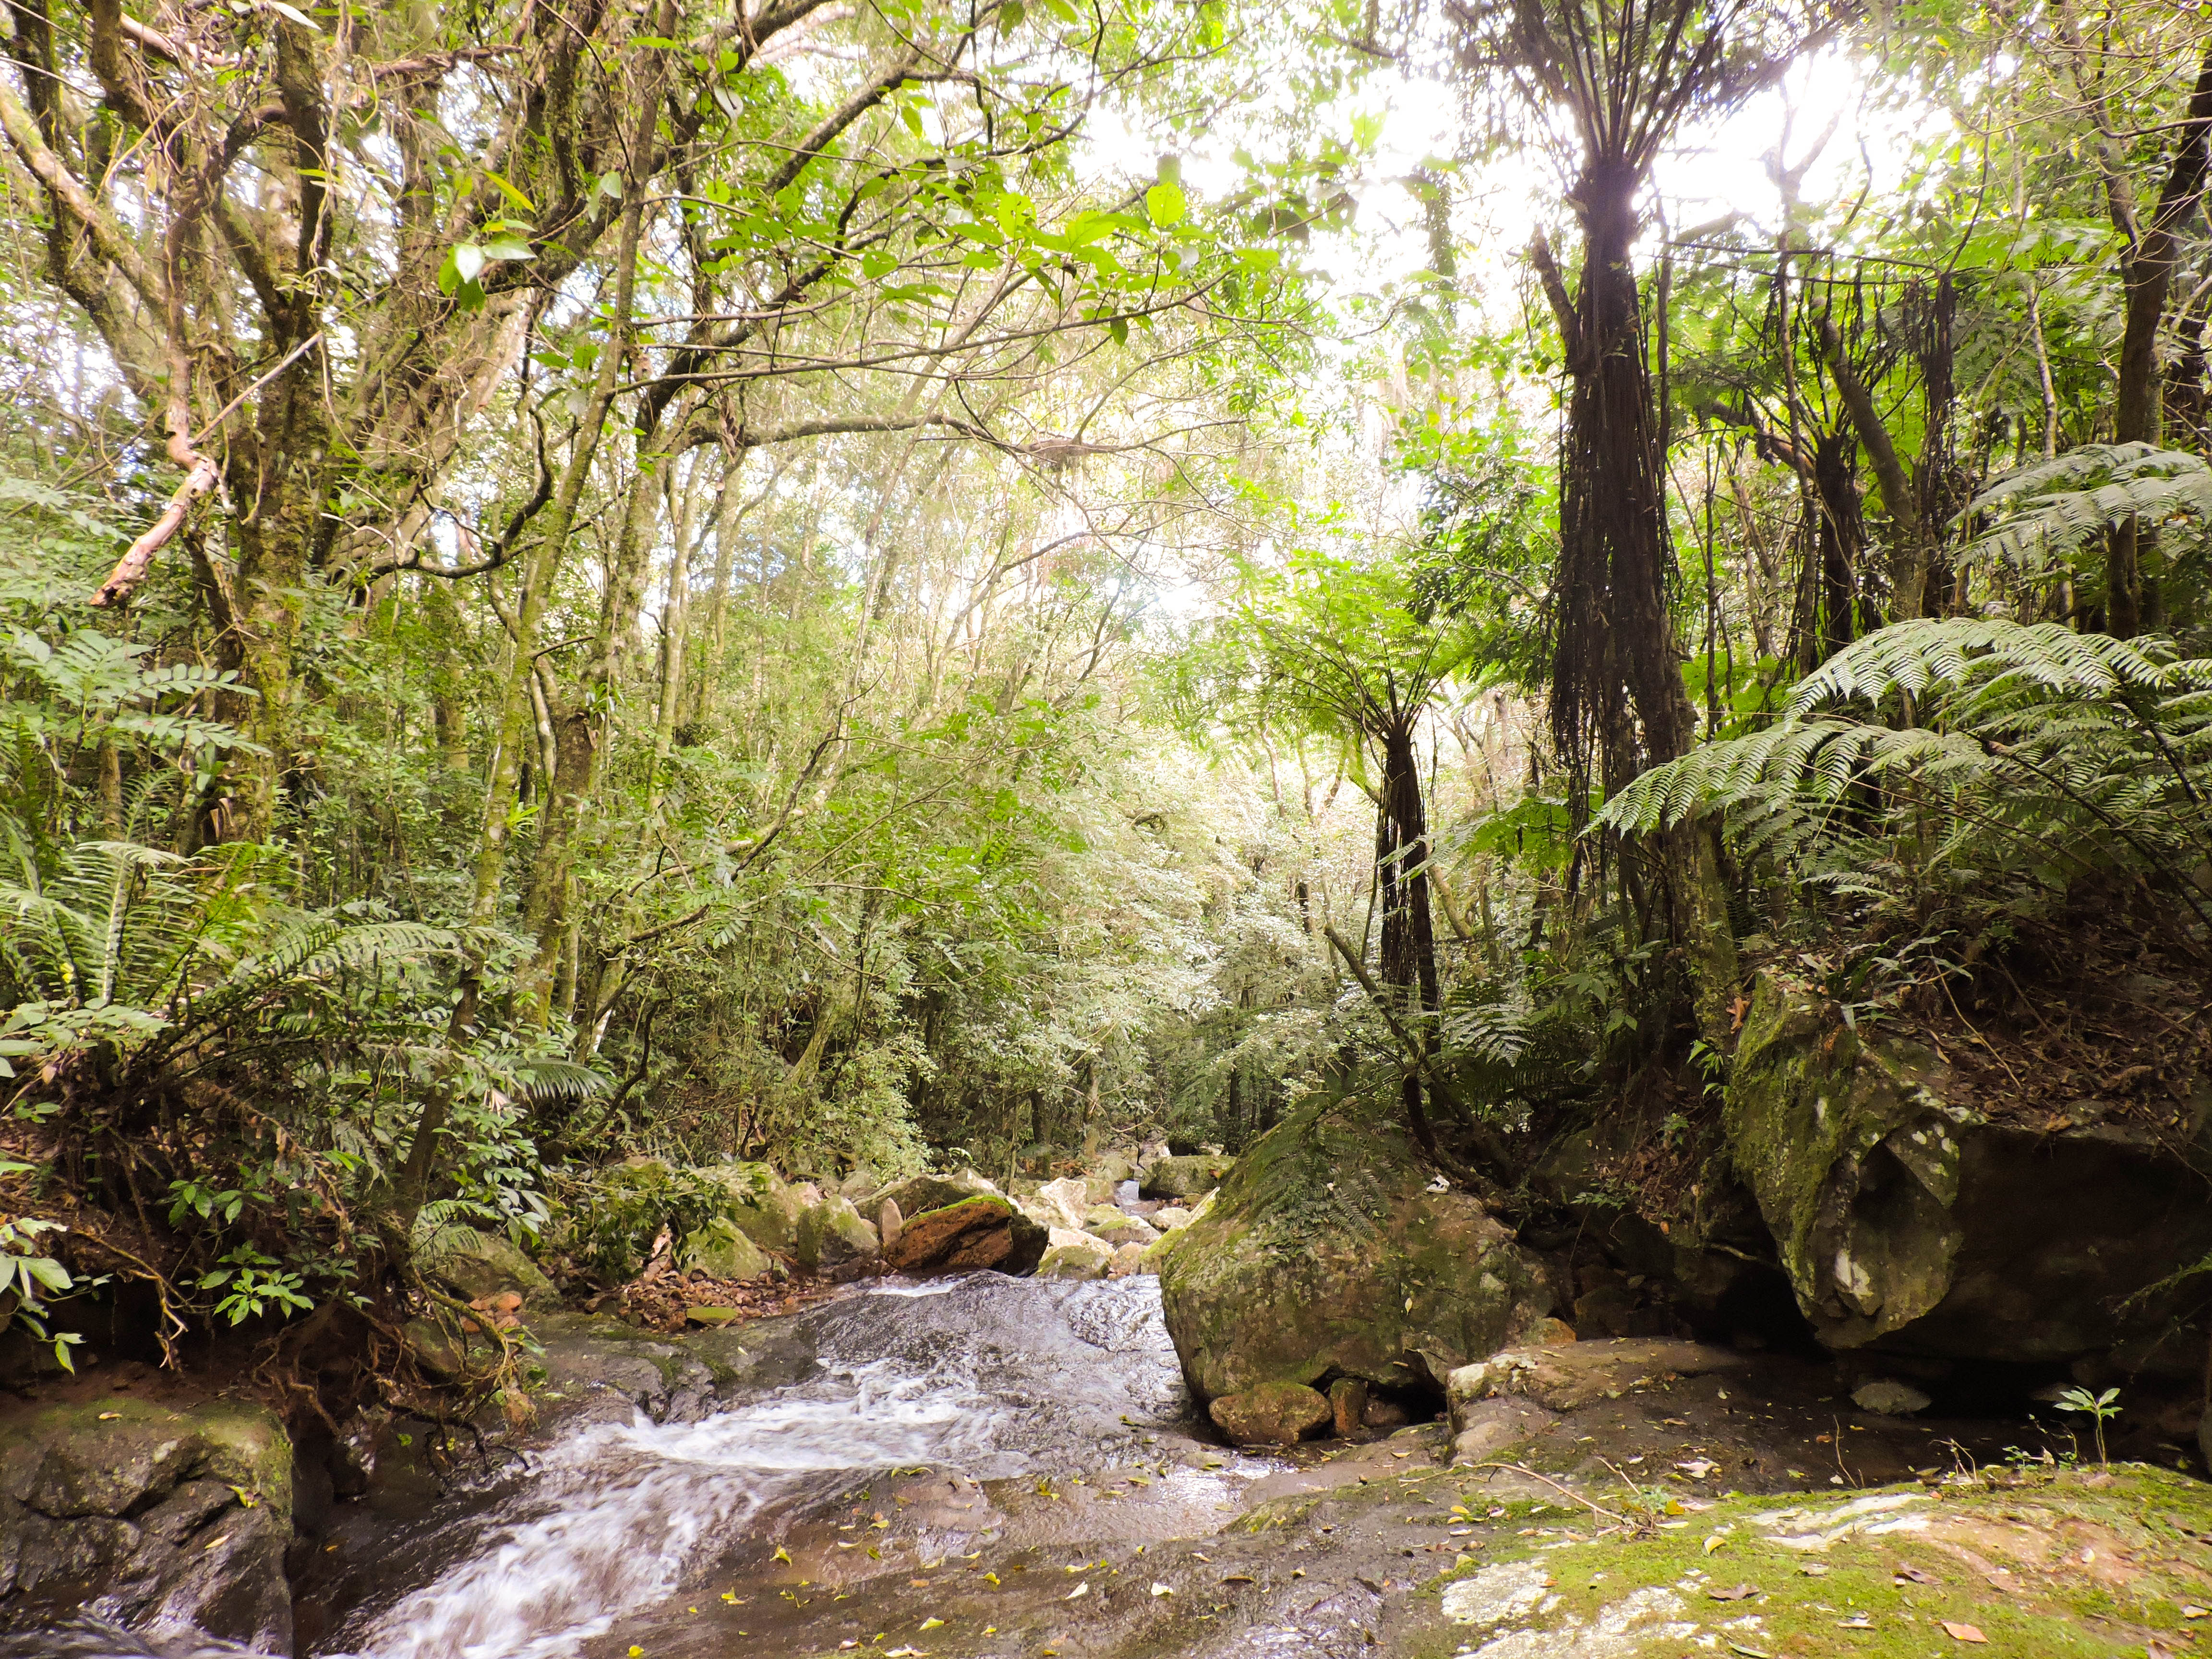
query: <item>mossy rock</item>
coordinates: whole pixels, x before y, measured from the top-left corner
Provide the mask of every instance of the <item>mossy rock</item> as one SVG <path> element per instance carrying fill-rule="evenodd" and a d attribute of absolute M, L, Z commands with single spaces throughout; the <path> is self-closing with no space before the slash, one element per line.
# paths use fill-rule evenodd
<path fill-rule="evenodd" d="M 1140 1195 L 1146 1200 L 1194 1198 L 1221 1185 L 1236 1166 L 1236 1160 L 1221 1157 L 1194 1155 L 1166 1157 L 1157 1160 L 1146 1170 L 1140 1185 Z"/>
<path fill-rule="evenodd" d="M 1532 1536 L 1509 1537 L 1417 1591 L 1410 1612 L 1436 1623 L 1398 1646 L 1411 1659 L 1437 1659 L 1474 1648 L 1526 1659 L 1667 1659 L 1705 1651 L 1802 1656 L 1811 1659 L 1914 1659 L 1978 1653 L 2038 1659 L 2141 1659 L 2145 1651 L 2187 1651 L 2191 1623 L 2182 1610 L 2212 1601 L 2212 1565 L 2197 1540 L 2212 1524 L 2212 1486 L 2145 1465 L 2118 1465 L 2109 1470 L 1960 1477 L 1934 1490 L 1913 1486 L 1842 1492 L 1809 1504 L 1803 1498 L 1729 1498 L 1650 1528 L 1608 1528 L 1590 1541 L 1531 1525 Z M 1486 1489 L 1470 1478 L 1462 1503 L 1487 1504 Z"/>
<path fill-rule="evenodd" d="M 543 1311 L 560 1306 L 560 1295 L 550 1279 L 528 1256 L 503 1237 L 470 1230 L 455 1230 L 452 1235 L 441 1237 L 427 1267 L 430 1274 L 456 1292 L 464 1300 L 473 1301 L 509 1292 L 521 1296 L 525 1309 Z"/>
<path fill-rule="evenodd" d="M 2183 1310 L 2173 1295 L 2138 1295 L 2212 1249 L 2212 1093 L 2200 1081 L 2174 1123 L 2156 1132 L 2116 1122 L 2052 1131 L 1995 1121 L 1954 1097 L 1958 1085 L 1939 1056 L 1905 1042 L 1852 1030 L 1828 1000 L 1769 972 L 1755 984 L 1726 1093 L 1723 1121 L 1731 1159 L 1771 1230 L 1800 1307 L 1821 1341 L 1835 1349 L 1883 1345 L 1951 1358 L 2046 1364 L 2156 1338 Z M 2202 1353 L 2201 1335 L 2166 1343 L 2174 1355 Z"/>
<path fill-rule="evenodd" d="M 1036 1278 L 1089 1279 L 1105 1277 L 1114 1263 L 1115 1247 L 1085 1232 L 1054 1228 L 1048 1231 L 1047 1244 L 1036 1268 Z"/>
<path fill-rule="evenodd" d="M 734 1162 L 698 1166 L 690 1173 L 720 1188 L 730 1199 L 723 1214 L 754 1243 L 767 1252 L 789 1252 L 795 1246 L 799 1218 L 804 1207 L 789 1188 L 767 1164 L 756 1162 Z"/>
<path fill-rule="evenodd" d="M 678 1256 L 679 1266 L 703 1273 L 718 1280 L 742 1282 L 757 1279 L 770 1272 L 771 1263 L 766 1254 L 727 1216 L 717 1216 L 684 1237 Z"/>
<path fill-rule="evenodd" d="M 972 1169 L 966 1167 L 951 1175 L 923 1175 L 908 1177 L 881 1188 L 869 1196 L 866 1207 L 873 1213 L 887 1198 L 896 1203 L 902 1217 L 910 1221 L 930 1211 L 943 1208 L 975 1195 L 1003 1195 L 994 1183 Z"/>
<path fill-rule="evenodd" d="M 1278 1381 L 1314 1385 L 1341 1374 L 1388 1387 L 1438 1387 L 1451 1370 L 1495 1351 L 1549 1310 L 1549 1299 L 1530 1261 L 1474 1200 L 1455 1191 L 1430 1192 L 1434 1173 L 1408 1141 L 1381 1085 L 1372 1098 L 1340 1090 L 1316 1093 L 1245 1152 L 1203 1214 L 1156 1248 L 1166 1323 L 1193 1387 L 1207 1400 Z"/>
<path fill-rule="evenodd" d="M 798 1228 L 796 1251 L 800 1265 L 811 1272 L 823 1272 L 878 1255 L 880 1248 L 876 1229 L 861 1217 L 849 1200 L 827 1197 L 802 1212 Z"/>

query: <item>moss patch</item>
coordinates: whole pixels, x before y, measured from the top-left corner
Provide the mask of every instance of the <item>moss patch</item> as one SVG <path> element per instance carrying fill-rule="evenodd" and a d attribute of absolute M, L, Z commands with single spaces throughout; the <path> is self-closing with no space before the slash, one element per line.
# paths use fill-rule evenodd
<path fill-rule="evenodd" d="M 1816 1500 L 1734 1498 L 1662 1522 L 1660 1531 L 1640 1537 L 1595 1535 L 1606 1522 L 1587 1512 L 1571 1517 L 1555 1506 L 1515 1506 L 1489 1524 L 1492 1547 L 1422 1589 L 1437 1623 L 1407 1646 L 1410 1654 L 1438 1656 L 1480 1648 L 1510 1628 L 1556 1634 L 1565 1656 L 1572 1632 L 1589 1631 L 1638 1590 L 1667 1589 L 1680 1605 L 1665 1621 L 1698 1626 L 1696 1637 L 1650 1632 L 1621 1651 L 1673 1656 L 1717 1637 L 1718 1651 L 1814 1659 L 1922 1659 L 1936 1654 L 2012 1656 L 2018 1659 L 2141 1659 L 2150 1639 L 2188 1640 L 2183 1607 L 2212 1602 L 2212 1486 L 2144 1465 L 2123 1465 L 2108 1474 L 1996 1474 L 1941 1486 L 1832 1494 Z M 1538 1612 L 1486 1630 L 1443 1620 L 1444 1590 L 1453 1583 L 1516 1559 L 1539 1561 L 1550 1584 Z M 1840 1536 L 1822 1550 L 1794 1551 L 1767 1541 L 1778 1534 L 1802 1535 L 1848 1505 L 1877 1495 L 1901 1500 L 1882 1517 L 1911 1516 L 1917 1529 Z M 1496 1507 L 1470 1482 L 1461 1502 L 1472 1516 Z M 1980 1631 L 1987 1644 L 1966 1642 L 1944 1630 L 1945 1622 Z M 1554 1652 L 1551 1644 L 1525 1641 L 1530 1656 Z"/>

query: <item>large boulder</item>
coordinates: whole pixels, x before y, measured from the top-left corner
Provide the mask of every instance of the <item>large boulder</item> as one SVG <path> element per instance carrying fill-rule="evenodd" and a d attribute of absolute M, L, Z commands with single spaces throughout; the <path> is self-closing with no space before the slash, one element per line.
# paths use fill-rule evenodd
<path fill-rule="evenodd" d="M 1158 1231 L 1144 1220 L 1128 1214 L 1113 1205 L 1102 1204 L 1090 1207 L 1081 1218 L 1082 1229 L 1117 1245 L 1133 1243 L 1143 1246 L 1154 1243 L 1159 1236 Z"/>
<path fill-rule="evenodd" d="M 920 1175 L 882 1187 L 867 1199 L 867 1208 L 876 1211 L 885 1200 L 896 1202 L 902 1217 L 910 1220 L 926 1212 L 948 1206 L 970 1197 L 983 1195 L 1004 1196 L 994 1183 L 971 1168 L 964 1168 L 951 1175 Z"/>
<path fill-rule="evenodd" d="M 526 1255 L 504 1237 L 456 1227 L 419 1241 L 418 1257 L 428 1273 L 465 1300 L 480 1301 L 509 1292 L 520 1296 L 525 1309 L 540 1312 L 560 1307 L 560 1296 L 549 1277 Z"/>
<path fill-rule="evenodd" d="M 804 1209 L 792 1189 L 765 1163 L 732 1162 L 699 1167 L 690 1173 L 720 1188 L 729 1200 L 722 1212 L 742 1232 L 763 1251 L 790 1252 L 796 1246 L 799 1219 Z"/>
<path fill-rule="evenodd" d="M 1965 1100 L 1940 1056 L 1850 1027 L 1827 1000 L 1770 973 L 1757 981 L 1727 1091 L 1723 1120 L 1731 1158 L 1771 1230 L 1802 1312 L 1824 1345 L 1838 1349 L 1875 1347 L 1937 1357 L 2051 1364 L 2131 1346 L 2148 1352 L 2181 1310 L 2173 1293 L 2141 1295 L 2212 1248 L 2212 1091 L 2200 1080 L 2166 1123 L 2049 1127 L 1996 1121 Z M 2201 1354 L 2200 1338 L 2166 1344 L 2177 1354 Z"/>
<path fill-rule="evenodd" d="M 884 1250 L 885 1265 L 908 1273 L 969 1271 L 990 1268 L 1017 1275 L 1031 1271 L 1044 1251 L 1046 1231 L 1022 1213 L 1012 1201 L 994 1193 L 966 1197 L 952 1204 L 929 1210 L 904 1221 L 896 1241 Z"/>
<path fill-rule="evenodd" d="M 880 1248 L 877 1231 L 859 1212 L 850 1200 L 842 1198 L 824 1198 L 805 1208 L 799 1218 L 795 1249 L 799 1264 L 810 1272 L 828 1272 L 875 1257 Z"/>
<path fill-rule="evenodd" d="M 1091 1207 L 1087 1182 L 1079 1178 L 1065 1177 L 1037 1185 L 1021 1203 L 1024 1212 L 1040 1225 L 1067 1231 L 1082 1231 L 1085 1213 Z"/>
<path fill-rule="evenodd" d="M 291 1598 L 283 1561 L 292 1536 L 293 1449 L 279 1420 L 262 1407 L 222 1400 L 178 1411 L 118 1395 L 20 1411 L 0 1421 L 0 1601 L 27 1600 L 54 1611 L 94 1603 L 104 1615 L 135 1625 L 188 1626 L 267 1653 L 292 1651 Z"/>
<path fill-rule="evenodd" d="M 716 1280 L 745 1282 L 764 1276 L 772 1269 L 769 1257 L 729 1217 L 718 1215 L 685 1237 L 678 1259 L 681 1267 L 704 1273 Z"/>
<path fill-rule="evenodd" d="M 1497 1350 L 1549 1311 L 1550 1300 L 1532 1261 L 1473 1198 L 1437 1184 L 1396 1120 L 1395 1104 L 1379 1087 L 1371 1097 L 1340 1090 L 1317 1091 L 1246 1152 L 1202 1216 L 1157 1247 L 1166 1324 L 1193 1388 L 1208 1400 L 1280 1381 L 1312 1386 L 1343 1375 L 1391 1388 L 1440 1387 L 1450 1370 Z"/>
<path fill-rule="evenodd" d="M 1140 1196 L 1148 1200 L 1194 1198 L 1219 1186 L 1235 1166 L 1235 1160 L 1222 1157 L 1195 1155 L 1163 1158 L 1153 1162 L 1145 1172 L 1140 1185 Z"/>

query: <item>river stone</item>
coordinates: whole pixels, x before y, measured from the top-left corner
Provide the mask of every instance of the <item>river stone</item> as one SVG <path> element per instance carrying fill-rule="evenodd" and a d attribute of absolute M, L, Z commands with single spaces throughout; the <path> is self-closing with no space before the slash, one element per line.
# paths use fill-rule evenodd
<path fill-rule="evenodd" d="M 1132 1243 L 1142 1246 L 1155 1242 L 1160 1235 L 1143 1219 L 1130 1215 L 1112 1205 L 1097 1205 L 1088 1210 L 1082 1218 L 1082 1229 L 1117 1245 Z"/>
<path fill-rule="evenodd" d="M 1115 1248 L 1085 1232 L 1054 1227 L 1048 1231 L 1047 1246 L 1036 1267 L 1036 1276 L 1042 1278 L 1095 1279 L 1104 1276 L 1114 1261 Z"/>
<path fill-rule="evenodd" d="M 904 1223 L 895 1246 L 884 1253 L 887 1265 L 908 1273 L 973 1271 L 988 1267 L 1017 1276 L 1031 1272 L 1045 1251 L 1046 1231 L 1031 1221 L 1006 1197 L 993 1194 L 973 1196 L 950 1206 L 926 1212 Z"/>
<path fill-rule="evenodd" d="M 877 1223 L 879 1242 L 886 1250 L 896 1243 L 902 1231 L 904 1222 L 902 1211 L 895 1200 L 885 1197 L 879 1205 Z"/>
<path fill-rule="evenodd" d="M 1433 1176 L 1395 1119 L 1395 1093 L 1378 1085 L 1371 1100 L 1334 1091 L 1316 1091 L 1250 1146 L 1200 1217 L 1156 1247 L 1166 1325 L 1192 1386 L 1206 1399 L 1243 1391 L 1270 1381 L 1313 1384 L 1333 1374 L 1391 1388 L 1438 1386 L 1451 1370 L 1496 1350 L 1548 1311 L 1549 1299 L 1532 1262 L 1474 1199 L 1455 1191 L 1431 1191 Z"/>
<path fill-rule="evenodd" d="M 685 1237 L 678 1261 L 684 1268 L 703 1272 L 714 1279 L 740 1282 L 754 1279 L 770 1272 L 770 1261 L 759 1247 L 727 1217 L 716 1216 Z"/>
<path fill-rule="evenodd" d="M 263 1651 L 290 1652 L 293 1625 L 283 1560 L 292 1532 L 292 1448 L 280 1422 L 262 1407 L 222 1400 L 175 1411 L 125 1395 L 12 1413 L 0 1425 L 0 1599 L 27 1599 L 57 1612 L 97 1601 L 104 1615 L 138 1624 L 188 1625 Z"/>
<path fill-rule="evenodd" d="M 1079 1178 L 1066 1177 L 1042 1183 L 1036 1190 L 1030 1200 L 1030 1211 L 1033 1218 L 1049 1228 L 1056 1227 L 1067 1231 L 1083 1231 L 1084 1218 L 1091 1206 L 1087 1184 Z"/>
<path fill-rule="evenodd" d="M 823 1272 L 878 1255 L 880 1247 L 875 1229 L 860 1214 L 849 1200 L 826 1197 L 801 1213 L 795 1250 L 800 1265 L 811 1272 Z"/>
<path fill-rule="evenodd" d="M 1208 1409 L 1212 1421 L 1233 1443 L 1240 1445 L 1291 1444 L 1317 1434 L 1332 1424 L 1334 1416 L 1329 1400 L 1313 1389 L 1297 1383 L 1276 1381 L 1212 1400 Z"/>
<path fill-rule="evenodd" d="M 886 1186 L 870 1197 L 872 1208 L 886 1200 L 896 1202 L 902 1217 L 910 1223 L 927 1211 L 942 1208 L 977 1195 L 1005 1196 L 994 1184 L 971 1168 L 964 1168 L 950 1176 L 929 1175 L 916 1176 Z"/>
<path fill-rule="evenodd" d="M 1106 1275 L 1111 1279 L 1119 1279 L 1145 1273 L 1144 1264 L 1145 1247 L 1138 1243 L 1122 1243 L 1115 1250 Z"/>
<path fill-rule="evenodd" d="M 1501 1452 L 1534 1438 L 1548 1430 L 1559 1420 L 1556 1413 L 1526 1399 L 1493 1397 L 1465 1403 L 1454 1407 L 1451 1419 L 1454 1431 L 1451 1461 L 1455 1467 L 1469 1467 L 1496 1458 Z"/>
<path fill-rule="evenodd" d="M 470 1229 L 449 1229 L 434 1240 L 434 1250 L 425 1252 L 425 1270 L 465 1300 L 474 1301 L 510 1292 L 521 1296 L 523 1307 L 536 1310 L 559 1307 L 561 1298 L 552 1282 L 533 1261 L 505 1237 Z"/>
<path fill-rule="evenodd" d="M 1757 980 L 1725 1097 L 1723 1121 L 1731 1158 L 1773 1235 L 1800 1308 L 1821 1342 L 1838 1350 L 1877 1346 L 1924 1356 L 2030 1364 L 2069 1361 L 2150 1338 L 2190 1315 L 2179 1286 L 2155 1296 L 2137 1295 L 2212 1249 L 2212 1085 L 2196 1079 L 2172 1127 L 2157 1133 L 2119 1124 L 2052 1130 L 1997 1122 L 1946 1097 L 1955 1085 L 1940 1057 L 1908 1043 L 1849 1029 L 1829 1001 L 1770 972 Z"/>
<path fill-rule="evenodd" d="M 1194 1211 L 1179 1206 L 1167 1205 L 1152 1212 L 1146 1219 L 1162 1235 L 1188 1224 L 1194 1218 Z"/>
<path fill-rule="evenodd" d="M 1871 1380 L 1853 1390 L 1850 1398 L 1862 1409 L 1881 1415 L 1911 1415 L 1924 1410 L 1932 1403 L 1930 1397 L 1922 1391 L 1892 1377 Z"/>
<path fill-rule="evenodd" d="M 1363 1427 L 1369 1401 L 1369 1391 L 1366 1383 L 1356 1378 L 1340 1376 L 1331 1384 L 1328 1396 L 1334 1417 L 1334 1431 L 1339 1437 L 1350 1437 Z"/>
<path fill-rule="evenodd" d="M 1095 1161 L 1091 1173 L 1091 1178 L 1109 1182 L 1110 1189 L 1135 1176 L 1135 1167 L 1130 1159 L 1121 1154 L 1109 1152 L 1100 1155 Z"/>
<path fill-rule="evenodd" d="M 1675 1378 L 1720 1371 L 1745 1364 L 1747 1357 L 1732 1350 L 1689 1341 L 1646 1339 L 1613 1339 L 1562 1345 L 1516 1346 L 1451 1372 L 1445 1381 L 1446 1400 L 1456 1425 L 1463 1408 L 1479 1400 L 1510 1395 L 1533 1399 L 1553 1412 L 1568 1412 L 1601 1399 L 1614 1398 Z"/>
<path fill-rule="evenodd" d="M 1149 1200 L 1196 1197 L 1219 1186 L 1235 1166 L 1235 1161 L 1225 1158 L 1199 1155 L 1159 1158 L 1145 1173 L 1140 1188 L 1141 1197 Z"/>

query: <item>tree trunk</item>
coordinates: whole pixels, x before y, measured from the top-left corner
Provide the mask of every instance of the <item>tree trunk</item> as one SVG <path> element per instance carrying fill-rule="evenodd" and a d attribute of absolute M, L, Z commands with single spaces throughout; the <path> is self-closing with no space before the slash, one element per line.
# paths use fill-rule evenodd
<path fill-rule="evenodd" d="M 2137 229 L 2123 193 L 2112 193 L 2116 222 L 2130 248 L 2122 258 L 2126 306 L 2115 398 L 2115 437 L 2118 441 L 2158 442 L 2162 426 L 2158 338 L 2180 248 L 2179 234 L 2202 203 L 2208 172 L 2208 136 L 2212 136 L 2212 51 L 2208 51 L 2194 85 L 2168 173 L 2148 224 Z M 2106 626 L 2115 637 L 2130 637 L 2143 627 L 2142 530 L 2132 517 L 2116 527 L 2106 541 Z"/>

